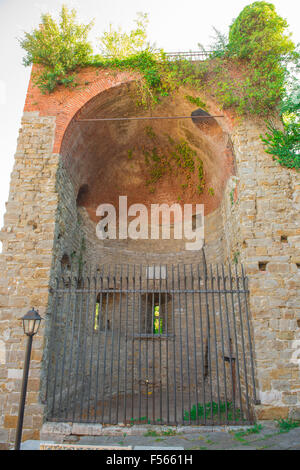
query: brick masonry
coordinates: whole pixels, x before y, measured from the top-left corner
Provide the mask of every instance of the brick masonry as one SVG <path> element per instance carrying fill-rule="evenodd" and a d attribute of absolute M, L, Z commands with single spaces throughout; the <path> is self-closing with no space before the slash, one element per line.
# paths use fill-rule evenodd
<path fill-rule="evenodd" d="M 0 304 L 0 444 L 4 449 L 14 441 L 25 346 L 25 340 L 19 318 L 34 305 L 46 320 L 34 340 L 27 399 L 23 439 L 38 439 L 43 420 L 47 352 L 49 332 L 48 321 L 49 316 L 48 293 L 63 254 L 81 256 L 82 238 L 86 241 L 84 261 L 89 264 L 97 247 L 98 262 L 140 262 L 141 258 L 145 264 L 158 260 L 168 263 L 192 260 L 194 255 L 188 254 L 173 240 L 169 246 L 158 245 L 153 247 L 130 241 L 116 246 L 109 241 L 101 242 L 94 235 L 94 225 L 87 215 L 85 209 L 76 207 L 76 193 L 59 153 L 65 132 L 72 119 L 85 103 L 105 90 L 136 79 L 132 74 L 87 69 L 80 72 L 80 86 L 73 90 L 62 88 L 51 95 L 42 95 L 31 81 L 28 90 L 11 179 L 9 195 L 1 238 L 4 247 L 1 255 Z M 206 232 L 207 254 L 209 262 L 220 262 L 229 259 L 242 261 L 249 277 L 250 299 L 258 393 L 262 404 L 255 407 L 259 419 L 270 419 L 284 417 L 300 418 L 300 321 L 299 298 L 300 262 L 300 232 L 299 228 L 300 190 L 299 176 L 295 171 L 281 168 L 264 152 L 259 136 L 264 130 L 264 123 L 257 120 L 231 121 L 229 127 L 235 158 L 236 175 L 229 178 L 220 208 L 208 217 Z"/>

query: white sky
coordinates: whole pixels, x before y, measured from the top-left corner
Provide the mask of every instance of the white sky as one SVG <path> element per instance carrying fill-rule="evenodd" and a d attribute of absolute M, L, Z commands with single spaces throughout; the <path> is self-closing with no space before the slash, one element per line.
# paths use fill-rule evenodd
<path fill-rule="evenodd" d="M 225 33 L 232 21 L 251 0 L 66 0 L 0 0 L 0 159 L 0 228 L 9 190 L 10 174 L 12 170 L 17 139 L 30 73 L 30 68 L 25 68 L 22 64 L 23 51 L 20 47 L 16 38 L 22 36 L 25 31 L 30 31 L 39 24 L 41 13 L 49 12 L 56 16 L 59 12 L 63 3 L 70 7 L 76 8 L 80 22 L 88 22 L 94 18 L 95 24 L 90 37 L 94 46 L 96 46 L 96 38 L 100 36 L 102 32 L 108 29 L 109 23 L 127 30 L 133 27 L 133 21 L 138 11 L 149 13 L 149 21 L 148 35 L 151 42 L 167 51 L 175 51 L 196 50 L 199 42 L 205 45 L 210 45 L 213 33 L 212 26 Z M 300 42 L 300 33 L 299 22 L 300 4 L 299 0 L 269 0 L 275 5 L 277 12 L 287 20 L 295 42 Z"/>

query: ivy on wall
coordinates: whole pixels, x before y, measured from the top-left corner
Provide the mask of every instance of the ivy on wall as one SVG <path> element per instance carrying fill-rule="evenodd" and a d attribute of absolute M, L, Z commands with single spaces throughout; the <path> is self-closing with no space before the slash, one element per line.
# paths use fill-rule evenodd
<path fill-rule="evenodd" d="M 144 158 L 148 174 L 146 184 L 150 192 L 155 193 L 156 185 L 165 174 L 170 176 L 180 172 L 182 180 L 182 191 L 188 187 L 192 175 L 196 170 L 198 175 L 197 184 L 197 190 L 198 194 L 203 194 L 205 183 L 203 167 L 203 162 L 198 156 L 196 151 L 183 139 L 175 140 L 168 135 L 168 144 L 162 149 L 159 144 L 159 140 L 151 126 L 147 126 L 144 131 L 149 140 L 148 144 L 143 150 Z M 132 149 L 127 152 L 132 158 Z"/>
<path fill-rule="evenodd" d="M 205 61 L 196 63 L 185 60 L 169 60 L 163 50 L 159 50 L 148 42 L 146 32 L 148 17 L 144 14 L 138 14 L 136 21 L 136 28 L 129 33 L 125 33 L 112 27 L 100 37 L 99 41 L 101 54 L 94 55 L 88 39 L 88 34 L 94 23 L 83 25 L 77 23 L 75 10 L 69 12 L 66 6 L 62 7 L 59 21 L 55 21 L 49 14 L 42 16 L 40 27 L 27 34 L 19 41 L 26 53 L 24 65 L 37 64 L 41 66 L 35 77 L 36 83 L 43 92 L 53 92 L 58 85 L 76 86 L 76 71 L 83 67 L 90 66 L 113 69 L 138 71 L 142 77 L 137 89 L 137 103 L 145 107 L 153 107 L 164 97 L 174 93 L 182 86 L 201 92 L 206 91 L 215 97 L 221 107 L 234 109 L 239 115 L 251 114 L 268 117 L 277 113 L 283 118 L 280 107 L 287 95 L 287 80 L 290 64 L 299 62 L 299 55 L 289 35 L 286 31 L 288 26 L 286 21 L 276 13 L 274 5 L 263 1 L 257 1 L 245 7 L 240 14 L 230 25 L 228 38 L 218 32 L 214 53 Z M 276 129 L 268 120 L 268 133 L 265 138 L 266 151 L 270 152 L 281 164 L 285 161 L 290 168 L 299 168 L 294 142 L 299 142 L 299 126 L 297 122 L 286 124 L 283 120 L 284 131 Z M 201 100 L 186 94 L 187 99 L 197 105 Z M 293 148 L 292 152 L 285 158 L 281 153 L 286 148 Z"/>
<path fill-rule="evenodd" d="M 289 95 L 285 96 L 280 106 L 280 115 L 282 123 L 282 127 L 280 129 L 270 120 L 267 125 L 268 131 L 265 136 L 261 136 L 262 142 L 264 143 L 266 152 L 272 155 L 273 159 L 277 161 L 282 166 L 290 168 L 300 169 L 300 85 L 295 82 Z"/>

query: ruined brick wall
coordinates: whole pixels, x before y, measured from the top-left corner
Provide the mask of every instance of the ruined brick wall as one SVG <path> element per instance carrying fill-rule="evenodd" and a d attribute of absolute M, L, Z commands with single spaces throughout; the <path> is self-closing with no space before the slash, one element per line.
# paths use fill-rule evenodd
<path fill-rule="evenodd" d="M 91 236 L 95 226 L 88 222 L 84 210 L 76 207 L 76 193 L 58 154 L 64 133 L 73 116 L 85 102 L 102 91 L 134 78 L 125 73 L 110 76 L 107 71 L 96 74 L 94 70 L 85 70 L 82 75 L 82 86 L 74 90 L 59 89 L 54 95 L 42 95 L 30 82 L 11 180 L 10 191 L 1 237 L 3 250 L 1 256 L 0 309 L 0 442 L 4 447 L 13 442 L 17 416 L 26 339 L 19 320 L 33 305 L 46 320 L 34 340 L 27 399 L 23 439 L 37 439 L 43 420 L 46 370 L 42 362 L 46 363 L 49 333 L 48 292 L 60 267 L 63 254 L 79 256 L 83 236 L 88 241 L 84 256 L 87 265 L 95 250 L 95 243 L 99 243 L 99 261 L 125 263 L 130 260 L 139 264 L 143 251 L 145 264 L 157 262 L 194 262 L 193 257 L 174 245 L 170 257 L 164 249 L 149 256 L 144 245 L 118 246 L 123 250 L 116 252 L 109 242 L 100 242 Z M 229 179 L 222 205 L 222 216 L 218 210 L 207 219 L 207 257 L 209 263 L 229 259 L 243 261 L 249 278 L 250 298 L 258 395 L 262 405 L 257 407 L 258 418 L 299 416 L 300 395 L 299 342 L 299 271 L 300 267 L 299 232 L 299 174 L 278 166 L 263 150 L 259 137 L 264 128 L 262 122 L 246 121 L 235 127 L 231 134 L 236 160 L 236 176 Z"/>

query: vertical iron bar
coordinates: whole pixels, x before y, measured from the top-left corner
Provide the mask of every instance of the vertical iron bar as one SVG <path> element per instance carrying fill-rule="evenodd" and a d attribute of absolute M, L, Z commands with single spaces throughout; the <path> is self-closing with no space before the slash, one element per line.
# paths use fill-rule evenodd
<path fill-rule="evenodd" d="M 134 357 L 135 343 L 134 339 L 135 333 L 135 293 L 136 289 L 135 278 L 135 270 L 136 268 L 134 264 L 132 281 L 133 287 L 133 294 L 132 315 L 132 364 L 131 385 L 131 391 L 132 395 L 131 400 L 131 420 L 133 423 L 134 417 L 134 362 L 135 364 Z"/>
<path fill-rule="evenodd" d="M 252 344 L 251 335 L 250 324 L 248 306 L 247 291 L 248 293 L 247 282 L 247 278 L 245 277 L 243 265 L 241 266 L 242 272 L 243 289 L 244 291 L 245 305 L 246 317 L 247 321 L 248 337 L 250 353 L 251 366 L 251 370 L 253 389 L 253 398 L 255 404 L 256 402 L 256 389 L 254 373 L 254 366 L 253 355 Z"/>
<path fill-rule="evenodd" d="M 74 393 L 73 406 L 72 418 L 73 422 L 75 421 L 75 417 L 77 405 L 76 398 L 77 400 L 77 394 L 78 378 L 81 348 L 80 342 L 81 336 L 81 329 L 82 315 L 83 299 L 84 281 L 82 277 L 81 276 L 80 280 L 82 283 L 80 291 L 81 291 L 80 310 L 78 327 L 77 344 L 76 364 L 75 383 Z"/>
<path fill-rule="evenodd" d="M 105 387 L 106 365 L 107 345 L 107 341 L 108 319 L 108 311 L 109 297 L 110 275 L 110 265 L 109 265 L 107 277 L 106 301 L 105 310 L 105 329 L 104 350 L 103 366 L 102 385 L 102 424 L 104 424 L 104 417 L 105 397 Z"/>
<path fill-rule="evenodd" d="M 74 277 L 74 281 L 71 282 L 73 283 L 74 282 L 74 305 L 72 319 L 72 331 L 70 348 L 69 359 L 69 368 L 67 384 L 66 408 L 65 420 L 66 419 L 67 419 L 69 415 L 70 402 L 69 397 L 70 399 L 70 393 L 71 377 L 72 373 L 73 349 L 74 340 L 76 327 L 77 297 L 78 292 L 77 288 L 79 280 L 77 277 Z"/>
<path fill-rule="evenodd" d="M 177 276 L 178 298 L 179 320 L 180 347 L 180 369 L 181 391 L 181 424 L 184 424 L 184 402 L 183 383 L 183 359 L 182 354 L 183 354 L 182 333 L 182 329 L 181 308 L 180 291 L 181 285 L 180 280 L 180 276 L 179 263 L 177 266 Z M 190 414 L 190 409 L 189 412 Z"/>
<path fill-rule="evenodd" d="M 152 387 L 152 414 L 153 424 L 155 424 L 155 343 L 154 322 L 154 318 L 155 296 L 155 283 L 156 267 L 154 264 L 153 273 L 153 281 L 152 304 L 152 320 L 151 324 L 152 340 L 152 378 L 153 382 Z"/>
<path fill-rule="evenodd" d="M 189 332 L 188 321 L 189 323 L 187 304 L 187 291 L 186 293 L 187 288 L 186 267 L 185 263 L 183 266 L 184 270 L 184 288 L 185 292 L 184 296 L 185 306 L 186 329 L 186 351 L 187 359 L 186 357 L 187 363 L 187 367 L 188 387 L 188 409 L 191 410 L 191 404 L 190 377 L 190 373 L 189 352 Z M 189 424 L 191 424 L 191 412 L 189 415 Z"/>
<path fill-rule="evenodd" d="M 175 289 L 174 282 L 175 284 L 174 275 L 174 266 L 172 263 L 172 325 L 174 338 L 173 345 L 173 356 L 174 378 L 174 383 L 173 387 L 174 391 L 174 424 L 177 425 L 177 395 L 176 393 L 177 389 L 176 368 L 176 353 L 177 335 L 176 331 L 175 312 L 175 301 L 174 303 L 175 295 Z"/>
<path fill-rule="evenodd" d="M 162 339 L 161 334 L 161 320 L 162 322 L 161 313 L 161 289 L 162 285 L 161 272 L 161 265 L 159 265 L 159 334 L 159 368 L 160 378 L 159 382 L 160 386 L 160 424 L 162 424 L 162 356 L 161 343 Z"/>
<path fill-rule="evenodd" d="M 215 305 L 214 294 L 215 296 L 214 281 L 215 279 L 213 275 L 212 266 L 210 265 L 211 280 L 212 298 L 212 303 L 213 323 L 214 329 L 215 349 L 216 373 L 217 383 L 217 387 L 218 407 L 218 415 L 219 423 L 221 422 L 220 407 L 220 387 L 219 378 L 218 357 L 217 337 L 216 322 Z"/>
<path fill-rule="evenodd" d="M 87 410 L 87 420 L 90 421 L 90 410 L 91 392 L 92 384 L 93 368 L 94 360 L 93 362 L 94 348 L 95 325 L 96 310 L 97 292 L 97 269 L 93 276 L 93 288 L 90 294 L 91 296 L 93 293 L 92 309 L 91 322 L 91 346 L 89 364 L 90 364 L 89 371 L 88 397 L 87 404 L 88 405 Z M 100 313 L 98 308 L 98 322 Z M 96 394 L 96 389 L 95 392 Z"/>
<path fill-rule="evenodd" d="M 82 375 L 81 394 L 80 413 L 80 417 L 79 419 L 81 422 L 82 418 L 83 407 L 85 391 L 86 380 L 85 376 L 86 358 L 86 348 L 88 333 L 88 321 L 89 311 L 90 289 L 90 280 L 91 272 L 90 270 L 90 274 L 87 278 L 87 290 L 85 302 L 86 304 L 85 309 L 86 307 L 86 312 L 84 328 L 84 344 L 83 348 L 82 369 Z"/>
<path fill-rule="evenodd" d="M 62 403 L 62 399 L 63 385 L 65 375 L 64 373 L 65 359 L 66 355 L 67 339 L 69 336 L 69 334 L 70 316 L 71 318 L 70 311 L 71 296 L 72 290 L 72 273 L 69 279 L 69 285 L 68 300 L 67 317 L 65 322 L 66 328 L 65 326 L 65 331 L 63 349 L 62 367 L 61 372 L 61 386 L 60 390 L 59 407 L 59 414 L 61 414 Z M 65 404 L 68 406 L 68 403 Z"/>
<path fill-rule="evenodd" d="M 51 311 L 50 324 L 50 335 L 48 348 L 48 352 L 49 360 L 48 358 L 47 376 L 46 389 L 47 411 L 47 415 L 49 414 L 51 417 L 50 404 L 50 397 L 51 399 L 50 386 L 52 373 L 52 366 L 51 368 L 52 360 L 51 362 L 54 341 L 54 335 L 56 323 L 57 307 L 58 299 L 59 291 L 58 293 L 59 287 L 59 280 L 57 276 L 56 281 L 54 304 L 53 310 Z M 55 360 L 55 355 L 54 358 Z"/>
<path fill-rule="evenodd" d="M 208 296 L 208 275 L 206 265 L 206 260 L 205 262 L 205 274 L 204 278 L 205 288 L 206 313 L 207 321 L 207 354 L 208 372 L 209 376 L 210 392 L 210 417 L 213 423 L 213 405 L 212 384 L 212 374 L 211 361 L 211 357 L 210 324 L 209 305 Z"/>
<path fill-rule="evenodd" d="M 234 384 L 233 365 L 231 347 L 231 340 L 230 327 L 228 311 L 227 294 L 226 281 L 226 277 L 224 271 L 224 266 L 222 263 L 222 276 L 224 292 L 225 307 L 226 319 L 227 328 L 227 332 L 228 350 L 229 356 L 231 383 L 233 402 L 232 400 L 233 406 L 233 418 L 235 422 L 235 389 Z"/>
<path fill-rule="evenodd" d="M 166 272 L 166 278 L 165 285 L 166 289 L 165 298 L 165 308 L 166 330 L 166 388 L 167 398 L 166 396 L 167 404 L 167 424 L 170 424 L 169 402 L 169 349 L 169 322 L 168 315 L 169 317 L 168 306 L 168 267 L 166 264 L 165 268 Z"/>
<path fill-rule="evenodd" d="M 142 367 L 141 363 L 142 359 L 141 354 L 141 345 L 142 341 L 141 336 L 142 331 L 141 330 L 141 299 L 142 279 L 142 268 L 140 264 L 139 283 L 139 290 L 138 305 L 139 325 L 139 376 L 139 424 L 141 421 L 141 382 L 142 378 L 141 371 Z"/>
<path fill-rule="evenodd" d="M 205 382 L 205 378 L 204 357 L 204 350 L 203 331 L 202 310 L 202 302 L 200 290 L 201 288 L 201 279 L 199 265 L 198 263 L 197 268 L 198 279 L 199 303 L 199 312 L 200 330 L 201 352 L 201 365 L 202 375 L 203 397 L 203 412 L 204 424 L 206 424 L 206 397 Z M 198 403 L 197 406 L 198 408 Z"/>
<path fill-rule="evenodd" d="M 236 353 L 236 358 L 235 362 L 237 367 L 236 367 L 238 383 L 239 394 L 240 404 L 240 419 L 243 420 L 243 409 L 242 402 L 241 385 L 240 376 L 239 357 L 238 346 L 237 331 L 235 313 L 234 301 L 233 288 L 232 276 L 231 271 L 231 267 L 229 263 L 228 268 L 228 270 L 230 286 L 231 296 L 232 312 L 233 322 L 234 334 Z"/>
<path fill-rule="evenodd" d="M 102 321 L 103 299 L 103 288 L 104 288 L 103 284 L 104 266 L 102 266 L 102 270 L 100 276 L 100 293 L 98 312 L 98 317 L 97 348 L 97 355 L 96 378 L 95 390 L 94 413 L 94 420 L 96 421 L 97 417 L 98 405 L 98 391 L 100 388 L 100 384 L 98 387 L 99 381 L 100 358 L 101 338 L 101 325 Z M 97 301 L 97 288 L 95 295 Z"/>
<path fill-rule="evenodd" d="M 111 354 L 110 375 L 110 383 L 109 404 L 109 424 L 113 424 L 111 416 L 112 412 L 112 391 L 113 377 L 114 355 L 114 342 L 115 320 L 115 306 L 116 284 L 116 267 L 115 265 L 113 280 L 113 304 L 112 315 L 111 328 L 112 332 L 111 347 Z"/>
<path fill-rule="evenodd" d="M 226 424 L 228 424 L 228 407 L 227 388 L 226 372 L 225 357 L 224 341 L 223 330 L 224 332 L 223 323 L 223 315 L 221 297 L 221 291 L 220 280 L 221 278 L 219 274 L 219 269 L 217 264 L 217 275 L 218 297 L 218 301 L 220 313 L 220 327 L 221 335 L 222 355 L 223 369 L 224 383 L 225 405 L 225 414 Z"/>
<path fill-rule="evenodd" d="M 118 373 L 117 384 L 117 393 L 116 414 L 116 424 L 118 424 L 119 408 L 119 403 L 120 383 L 120 356 L 121 342 L 122 312 L 122 291 L 123 285 L 122 283 L 123 265 L 121 265 L 120 277 L 120 281 L 119 308 L 119 314 L 118 335 L 118 364 L 117 369 Z"/>
<path fill-rule="evenodd" d="M 145 304 L 146 302 L 145 308 L 146 312 L 145 313 L 145 333 L 151 335 L 152 330 L 151 329 L 151 324 L 150 326 L 149 324 L 148 314 L 149 316 L 148 309 L 148 302 L 149 280 L 149 268 L 147 265 L 146 270 L 146 292 L 145 299 L 146 297 Z M 148 401 L 149 393 L 149 368 L 148 359 L 149 361 L 148 354 L 148 341 L 146 338 L 146 420 L 148 424 L 149 418 L 149 405 Z M 149 331 L 149 325 L 150 329 Z"/>
<path fill-rule="evenodd" d="M 248 374 L 246 360 L 246 355 L 244 337 L 244 331 L 242 313 L 241 305 L 240 292 L 239 278 L 237 269 L 237 265 L 235 265 L 235 271 L 237 287 L 238 295 L 238 299 L 239 315 L 240 319 L 241 337 L 243 356 L 243 360 L 245 379 L 246 397 L 247 415 L 249 422 L 250 420 L 250 409 L 249 404 L 248 383 Z"/>
<path fill-rule="evenodd" d="M 56 390 L 58 374 L 60 362 L 61 362 L 59 357 L 60 353 L 60 347 L 61 345 L 60 336 L 55 338 L 55 343 L 53 344 L 54 356 L 55 367 L 54 372 L 53 391 L 52 410 L 51 414 L 54 416 L 55 412 Z M 62 282 L 62 292 L 61 305 L 60 314 L 61 315 L 57 314 L 56 319 L 58 324 L 55 326 L 57 326 L 56 331 L 61 332 L 60 323 L 62 321 L 64 310 L 64 279 L 63 274 L 61 278 Z M 59 391 L 60 393 L 60 389 L 59 387 Z"/>
<path fill-rule="evenodd" d="M 125 330 L 125 358 L 124 379 L 124 424 L 126 424 L 127 399 L 127 377 L 128 355 L 128 304 L 129 276 L 129 266 L 127 263 L 126 284 L 126 309 Z"/>
<path fill-rule="evenodd" d="M 198 399 L 198 375 L 197 358 L 197 354 L 196 347 L 197 349 L 196 333 L 195 312 L 195 308 L 194 289 L 195 291 L 194 285 L 194 281 L 193 268 L 191 263 L 190 267 L 191 271 L 191 279 L 192 301 L 192 318 L 193 324 L 194 350 L 194 354 L 195 376 L 195 389 L 196 411 L 197 425 L 199 425 L 199 418 Z"/>

